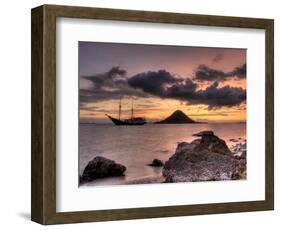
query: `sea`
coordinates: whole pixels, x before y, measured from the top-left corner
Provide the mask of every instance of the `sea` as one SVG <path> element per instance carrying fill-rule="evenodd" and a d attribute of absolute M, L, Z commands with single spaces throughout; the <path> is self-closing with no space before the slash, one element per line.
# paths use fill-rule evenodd
<path fill-rule="evenodd" d="M 80 124 L 79 129 L 79 174 L 81 175 L 88 162 L 97 156 L 102 156 L 113 160 L 126 166 L 127 169 L 124 177 L 115 177 L 95 180 L 82 186 L 90 186 L 132 184 L 155 183 L 163 181 L 162 174 L 162 167 L 152 167 L 147 165 L 155 158 L 159 159 L 165 162 L 174 154 L 178 143 L 183 142 L 189 142 L 196 138 L 191 135 L 201 131 L 208 130 L 212 130 L 217 136 L 226 141 L 227 145 L 231 148 L 239 142 L 246 141 L 246 123 L 208 123 L 204 124 L 148 124 L 141 126 L 116 126 L 112 124 Z"/>

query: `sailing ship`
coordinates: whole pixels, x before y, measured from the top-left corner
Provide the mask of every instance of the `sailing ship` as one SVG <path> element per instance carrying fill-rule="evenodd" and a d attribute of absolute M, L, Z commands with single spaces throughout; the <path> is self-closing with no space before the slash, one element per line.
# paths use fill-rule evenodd
<path fill-rule="evenodd" d="M 118 119 L 111 116 L 107 114 L 106 115 L 114 124 L 118 126 L 127 125 L 142 125 L 146 124 L 146 122 L 145 118 L 141 117 L 134 117 L 133 100 L 132 103 L 131 114 L 131 118 L 127 119 L 121 119 L 121 99 L 120 97 L 119 106 L 119 114 Z"/>

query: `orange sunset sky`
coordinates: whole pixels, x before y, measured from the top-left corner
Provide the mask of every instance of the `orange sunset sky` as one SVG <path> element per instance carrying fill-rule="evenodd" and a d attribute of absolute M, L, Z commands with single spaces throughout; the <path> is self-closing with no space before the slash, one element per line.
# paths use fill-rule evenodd
<path fill-rule="evenodd" d="M 181 110 L 196 121 L 219 122 L 246 122 L 246 49 L 192 47 L 180 46 L 152 45 L 85 42 L 79 42 L 79 82 L 80 122 L 111 123 L 104 114 L 109 114 L 118 118 L 118 109 L 120 97 L 122 98 L 122 118 L 130 118 L 132 101 L 134 105 L 134 116 L 141 116 L 146 118 L 148 122 L 164 119 L 176 110 Z"/>

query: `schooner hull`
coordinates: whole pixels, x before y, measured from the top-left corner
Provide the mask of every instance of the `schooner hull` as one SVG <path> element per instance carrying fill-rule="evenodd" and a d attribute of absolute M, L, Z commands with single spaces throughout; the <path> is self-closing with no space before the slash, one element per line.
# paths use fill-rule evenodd
<path fill-rule="evenodd" d="M 108 115 L 107 115 L 110 120 L 117 126 L 130 126 L 143 125 L 147 123 L 145 122 L 136 122 L 138 123 L 129 122 L 117 119 L 112 117 Z"/>

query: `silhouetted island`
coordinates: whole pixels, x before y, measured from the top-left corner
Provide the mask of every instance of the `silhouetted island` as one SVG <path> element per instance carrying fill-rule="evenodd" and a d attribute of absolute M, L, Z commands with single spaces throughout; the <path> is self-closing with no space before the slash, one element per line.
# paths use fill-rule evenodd
<path fill-rule="evenodd" d="M 198 123 L 187 116 L 187 115 L 180 110 L 176 110 L 175 112 L 165 119 L 161 121 L 157 122 L 154 123 L 157 124 L 179 124 L 194 123 Z"/>

